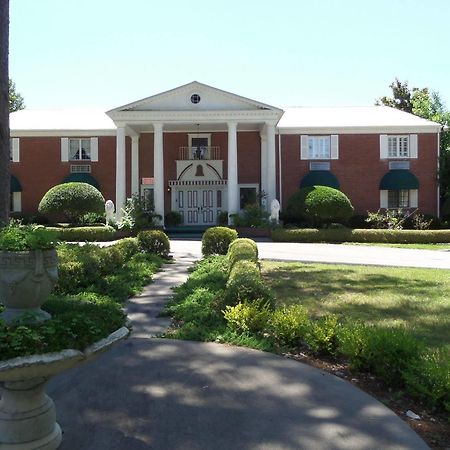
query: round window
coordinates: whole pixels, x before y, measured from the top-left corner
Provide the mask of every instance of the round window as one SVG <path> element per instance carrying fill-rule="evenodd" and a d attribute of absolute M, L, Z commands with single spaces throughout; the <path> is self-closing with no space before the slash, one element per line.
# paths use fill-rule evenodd
<path fill-rule="evenodd" d="M 190 98 L 191 102 L 194 104 L 198 104 L 200 102 L 201 98 L 199 94 L 192 94 Z"/>

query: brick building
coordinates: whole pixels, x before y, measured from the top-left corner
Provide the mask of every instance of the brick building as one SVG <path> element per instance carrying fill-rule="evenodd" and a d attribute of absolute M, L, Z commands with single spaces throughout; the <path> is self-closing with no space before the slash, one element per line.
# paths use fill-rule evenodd
<path fill-rule="evenodd" d="M 349 197 L 358 213 L 386 208 L 417 208 L 424 213 L 439 215 L 438 162 L 440 125 L 398 110 L 382 106 L 335 108 L 291 108 L 281 109 L 196 82 L 119 107 L 108 112 L 79 110 L 43 111 L 24 110 L 11 114 L 11 206 L 13 211 L 31 215 L 36 212 L 39 201 L 50 187 L 66 181 L 86 181 L 98 187 L 106 199 L 113 199 L 119 213 L 127 197 L 136 194 L 154 202 L 156 212 L 162 215 L 170 211 L 182 212 L 184 225 L 213 225 L 221 211 L 237 212 L 260 192 L 264 192 L 264 202 L 268 206 L 274 198 L 280 201 L 282 209 L 291 195 L 301 186 L 321 184 L 337 187 Z"/>

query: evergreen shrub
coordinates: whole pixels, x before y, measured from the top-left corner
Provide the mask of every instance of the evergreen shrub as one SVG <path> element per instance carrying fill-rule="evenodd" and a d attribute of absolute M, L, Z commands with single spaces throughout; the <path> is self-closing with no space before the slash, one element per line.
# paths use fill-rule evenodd
<path fill-rule="evenodd" d="M 167 258 L 169 254 L 170 250 L 170 242 L 168 237 L 163 231 L 159 230 L 146 230 L 138 233 L 137 237 L 139 246 L 143 252 L 156 254 L 161 257 Z"/>
<path fill-rule="evenodd" d="M 203 235 L 202 240 L 202 252 L 203 256 L 215 255 L 216 254 L 223 255 L 227 254 L 230 243 L 234 241 L 238 237 L 238 233 L 234 230 L 226 227 L 212 227 L 207 229 Z"/>

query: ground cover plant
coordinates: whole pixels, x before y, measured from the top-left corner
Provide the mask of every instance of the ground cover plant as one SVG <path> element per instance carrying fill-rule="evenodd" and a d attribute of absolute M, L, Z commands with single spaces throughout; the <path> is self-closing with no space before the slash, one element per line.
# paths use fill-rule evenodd
<path fill-rule="evenodd" d="M 123 311 L 123 303 L 132 295 L 136 294 L 151 281 L 152 274 L 157 271 L 164 260 L 159 256 L 142 251 L 134 237 L 119 241 L 116 245 L 101 248 L 91 244 L 80 246 L 76 244 L 62 244 L 57 247 L 59 262 L 59 280 L 54 292 L 42 307 L 52 315 L 52 319 L 38 325 L 27 324 L 26 318 L 10 325 L 0 322 L 0 360 L 21 356 L 58 351 L 67 348 L 82 349 L 104 337 L 124 325 L 127 321 Z"/>

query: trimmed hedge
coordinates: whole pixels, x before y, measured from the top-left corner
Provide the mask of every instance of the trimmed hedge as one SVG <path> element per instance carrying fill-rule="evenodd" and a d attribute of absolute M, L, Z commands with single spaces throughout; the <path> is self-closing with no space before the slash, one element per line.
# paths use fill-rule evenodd
<path fill-rule="evenodd" d="M 78 222 L 86 213 L 95 213 L 100 214 L 104 213 L 105 199 L 99 190 L 87 183 L 75 182 L 70 182 L 57 185 L 48 190 L 40 202 L 38 208 L 39 214 L 50 215 L 56 215 L 63 214 L 70 222 Z"/>
<path fill-rule="evenodd" d="M 70 227 L 66 228 L 52 227 L 46 227 L 46 229 L 56 232 L 58 239 L 62 241 L 109 241 L 114 239 L 116 231 L 113 227 L 109 226 L 90 226 L 85 227 Z"/>
<path fill-rule="evenodd" d="M 272 237 L 273 241 L 282 242 L 349 242 L 372 243 L 440 243 L 450 243 L 450 230 L 393 230 L 371 229 L 353 229 L 342 228 L 338 229 L 275 229 L 272 233 Z"/>
<path fill-rule="evenodd" d="M 170 242 L 168 237 L 163 231 L 159 230 L 146 230 L 138 233 L 137 238 L 139 246 L 141 250 L 147 253 L 152 253 L 165 258 L 169 257 L 170 247 Z"/>
<path fill-rule="evenodd" d="M 230 269 L 231 271 L 237 261 L 248 260 L 258 263 L 258 249 L 256 244 L 253 240 L 246 238 L 238 238 L 232 242 L 229 246 L 227 255 Z"/>
<path fill-rule="evenodd" d="M 228 253 L 228 248 L 231 242 L 238 238 L 238 234 L 236 230 L 231 229 L 227 227 L 211 227 L 206 230 L 202 237 L 202 253 L 204 257 L 216 254 L 224 255 Z"/>

